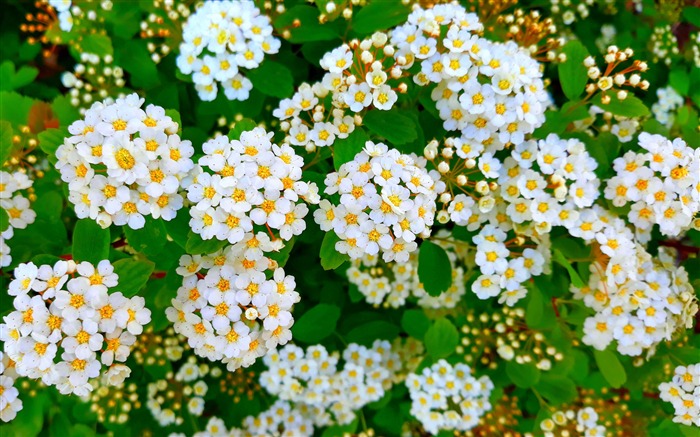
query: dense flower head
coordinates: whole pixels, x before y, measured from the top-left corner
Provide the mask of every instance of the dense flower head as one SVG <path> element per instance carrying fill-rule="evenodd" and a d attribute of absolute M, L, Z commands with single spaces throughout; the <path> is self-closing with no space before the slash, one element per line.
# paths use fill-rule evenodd
<path fill-rule="evenodd" d="M 437 193 L 441 191 L 442 184 L 436 171 L 428 172 L 425 168 L 425 160 L 414 155 L 405 155 L 394 149 L 389 149 L 385 144 L 368 141 L 363 150 L 356 155 L 352 161 L 342 164 L 337 172 L 330 173 L 325 180 L 325 193 L 334 201 L 322 200 L 319 209 L 314 212 L 314 218 L 324 232 L 334 231 L 340 239 L 335 247 L 338 252 L 347 254 L 354 260 L 366 255 L 377 255 L 381 252 L 384 262 L 395 261 L 401 263 L 408 261 L 410 253 L 417 249 L 416 236 L 429 236 L 435 213 Z"/>
<path fill-rule="evenodd" d="M 491 408 L 489 397 L 494 386 L 491 380 L 486 375 L 478 379 L 471 375 L 471 369 L 467 364 L 459 363 L 453 366 L 443 359 L 428 367 L 424 368 L 420 374 L 413 373 L 408 375 L 406 382 L 412 402 L 410 413 L 419 420 L 425 430 L 432 435 L 436 435 L 442 430 L 467 431 L 478 425 L 480 417 Z"/>
<path fill-rule="evenodd" d="M 19 391 L 14 385 L 17 375 L 13 368 L 9 368 L 9 358 L 0 350 L 0 419 L 4 422 L 8 422 L 14 419 L 16 415 L 23 407 L 23 403 L 19 396 Z"/>
<path fill-rule="evenodd" d="M 276 243 L 290 240 L 293 236 L 301 234 L 306 227 L 304 220 L 309 208 L 301 200 L 318 203 L 317 185 L 301 180 L 303 161 L 288 145 L 279 146 L 271 142 L 272 134 L 260 128 L 241 133 L 240 140 L 230 140 L 224 135 L 205 142 L 203 148 L 205 155 L 201 157 L 192 182 L 187 187 L 187 197 L 195 204 L 191 211 L 190 227 L 204 239 L 218 238 L 234 244 L 249 238 L 259 229 L 267 230 Z"/>
<path fill-rule="evenodd" d="M 658 387 L 661 399 L 672 404 L 675 411 L 675 416 L 672 421 L 682 424 L 700 426 L 700 363 L 696 363 L 685 366 L 679 366 L 675 368 L 673 377 L 671 381 L 662 383 Z"/>
<path fill-rule="evenodd" d="M 135 93 L 108 104 L 96 102 L 86 112 L 84 118 L 71 124 L 68 129 L 71 134 L 56 151 L 57 160 L 56 167 L 60 172 L 62 180 L 68 184 L 69 199 L 75 206 L 77 218 L 91 218 L 105 228 L 112 224 L 125 225 L 133 229 L 141 229 L 145 223 L 145 215 L 172 221 L 183 204 L 183 198 L 180 192 L 182 181 L 194 167 L 191 158 L 194 152 L 190 142 L 177 136 L 178 125 L 160 106 L 150 105 L 143 109 L 144 100 Z"/>
<path fill-rule="evenodd" d="M 639 243 L 620 254 L 611 256 L 602 252 L 590 266 L 590 276 L 588 284 L 581 288 L 571 287 L 574 297 L 582 299 L 585 305 L 597 312 L 585 320 L 583 343 L 603 351 L 611 342 L 616 341 L 618 352 L 626 355 L 637 356 L 648 350 L 652 355 L 660 342 L 670 340 L 680 330 L 691 327 L 698 307 L 685 267 L 677 267 L 674 262 L 674 251 L 667 248 L 659 248 L 659 257 L 652 257 Z M 617 237 L 615 232 L 604 232 L 613 239 Z"/>
<path fill-rule="evenodd" d="M 657 89 L 656 93 L 657 95 L 658 101 L 652 105 L 651 110 L 653 114 L 653 118 L 668 128 L 674 125 L 676 110 L 682 106 L 684 102 L 683 97 L 677 93 L 673 87 L 668 86 L 666 87 Z"/>
<path fill-rule="evenodd" d="M 110 382 L 115 385 L 124 381 L 131 371 L 124 363 L 128 357 L 133 344 L 151 318 L 151 312 L 145 305 L 144 297 L 137 296 L 127 298 L 120 292 L 109 293 L 110 289 L 117 286 L 119 278 L 109 260 L 103 260 L 96 266 L 87 262 L 59 261 L 54 265 L 20 264 L 14 271 L 15 279 L 9 284 L 9 294 L 13 297 L 14 311 L 3 318 L 4 323 L 0 325 L 0 338 L 4 343 L 4 352 L 14 361 L 17 374 L 33 379 L 41 379 L 45 385 L 55 385 L 62 394 L 88 395 L 93 388 L 90 381 L 102 375 L 111 376 Z"/>
<path fill-rule="evenodd" d="M 183 276 L 183 282 L 166 313 L 168 318 L 174 325 L 175 332 L 184 335 L 196 354 L 214 361 L 223 361 L 230 371 L 249 366 L 280 344 L 285 345 L 291 338 L 291 327 L 294 321 L 291 313 L 292 305 L 300 300 L 294 277 L 286 275 L 282 268 L 278 268 L 276 262 L 266 257 L 263 253 L 271 251 L 273 245 L 266 233 L 261 232 L 257 234 L 250 234 L 245 240 L 209 255 L 182 255 L 177 273 Z"/>
<path fill-rule="evenodd" d="M 390 342 L 376 340 L 370 348 L 353 343 L 349 344 L 342 353 L 343 366 L 339 366 L 340 354 L 336 352 L 330 353 L 321 345 L 311 346 L 305 350 L 295 345 L 288 345 L 265 356 L 264 361 L 268 369 L 261 374 L 260 383 L 267 391 L 283 400 L 293 402 L 296 407 L 314 411 L 318 413 L 308 416 L 315 426 L 342 425 L 352 422 L 356 417 L 355 411 L 367 404 L 379 400 L 391 386 L 393 374 L 400 370 L 401 364 L 398 354 L 392 351 Z"/>
<path fill-rule="evenodd" d="M 636 227 L 638 236 L 646 242 L 650 237 L 651 229 L 657 223 L 662 234 L 669 236 L 677 236 L 692 227 L 700 230 L 700 223 L 696 218 L 700 208 L 700 149 L 692 149 L 680 137 L 672 141 L 660 135 L 644 133 L 639 135 L 639 144 L 643 150 L 639 152 L 629 151 L 612 162 L 617 175 L 608 180 L 604 193 L 606 198 L 611 200 L 614 206 L 632 205 L 626 218 Z"/>
<path fill-rule="evenodd" d="M 545 437 L 552 437 L 574 432 L 579 433 L 575 435 L 596 436 L 606 436 L 607 428 L 599 423 L 600 417 L 593 407 L 586 407 L 578 409 L 572 409 L 564 411 L 556 411 L 549 417 L 540 422 L 540 428 L 543 432 Z"/>
<path fill-rule="evenodd" d="M 24 229 L 35 221 L 36 214 L 31 208 L 29 198 L 25 196 L 25 190 L 27 190 L 33 185 L 33 179 L 30 179 L 25 172 L 19 170 L 11 173 L 4 171 L 0 171 L 0 206 L 7 213 L 9 221 L 9 227 L 0 233 L 0 267 L 6 267 L 12 263 L 12 258 L 10 254 L 10 248 L 6 242 L 14 236 L 14 229 Z"/>
<path fill-rule="evenodd" d="M 361 41 L 354 40 L 326 53 L 320 61 L 320 65 L 326 72 L 321 81 L 313 84 L 303 83 L 291 98 L 283 99 L 273 115 L 282 122 L 282 129 L 287 132 L 286 142 L 293 145 L 304 146 L 309 150 L 319 147 L 332 146 L 335 140 L 347 138 L 361 121 L 362 117 L 366 110 L 391 110 L 398 98 L 398 94 L 406 91 L 407 86 L 400 80 L 408 74 L 394 56 L 395 48 L 388 41 L 388 34 L 376 31 L 372 36 Z"/>
<path fill-rule="evenodd" d="M 217 1 L 205 2 L 189 17 L 183 28 L 183 40 L 179 49 L 180 53 L 177 59 L 177 66 L 182 74 L 191 75 L 200 99 L 207 101 L 215 100 L 220 85 L 229 100 L 247 100 L 253 84 L 242 74 L 244 70 L 256 69 L 262 62 L 266 54 L 273 54 L 279 51 L 280 41 L 272 35 L 273 30 L 268 17 L 260 12 L 252 0 L 240 1 Z"/>
<path fill-rule="evenodd" d="M 379 256 L 366 254 L 358 259 L 353 259 L 351 266 L 346 273 L 349 281 L 356 286 L 367 302 L 374 305 L 383 305 L 395 308 L 403 307 L 408 300 L 416 299 L 419 306 L 426 308 L 455 308 L 465 293 L 465 271 L 462 265 L 464 254 L 458 250 L 458 246 L 442 240 L 435 240 L 435 243 L 443 247 L 449 257 L 452 275 L 452 285 L 438 296 L 431 296 L 425 290 L 418 276 L 418 255 L 420 248 L 415 252 L 411 253 L 407 262 L 384 262 Z M 437 237 L 444 236 L 448 233 L 437 233 Z"/>
<path fill-rule="evenodd" d="M 511 41 L 504 43 L 494 42 L 480 36 L 483 27 L 475 13 L 467 13 L 463 7 L 455 4 L 446 4 L 427 9 L 416 8 L 409 16 L 407 23 L 392 30 L 390 42 L 397 47 L 395 56 L 406 69 L 417 63 L 421 69 L 413 78 L 418 85 L 437 84 L 431 95 L 444 122 L 443 127 L 449 131 L 460 131 L 465 141 L 501 148 L 508 143 L 518 144 L 544 122 L 544 111 L 550 99 L 545 90 L 539 63 L 530 56 L 529 52 Z"/>
<path fill-rule="evenodd" d="M 231 428 L 227 434 L 223 420 L 216 418 L 212 418 L 207 425 L 205 432 L 194 434 L 198 437 L 208 437 L 212 435 L 227 435 L 239 437 L 267 437 L 272 435 L 282 437 L 310 436 L 314 434 L 314 428 L 313 421 L 309 418 L 315 415 L 320 415 L 325 412 L 319 409 L 303 410 L 286 400 L 278 399 L 268 408 L 256 416 L 248 416 L 244 418 L 241 428 Z M 224 430 L 215 433 L 212 428 Z"/>

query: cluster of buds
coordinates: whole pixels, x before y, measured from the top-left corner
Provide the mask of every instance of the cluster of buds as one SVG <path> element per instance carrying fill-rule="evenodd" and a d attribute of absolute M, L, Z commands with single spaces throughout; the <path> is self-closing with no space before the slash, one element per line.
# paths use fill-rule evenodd
<path fill-rule="evenodd" d="M 518 364 L 534 363 L 541 371 L 549 371 L 554 363 L 564 359 L 564 355 L 553 346 L 548 343 L 544 334 L 527 326 L 524 319 L 525 311 L 521 308 L 512 308 L 505 306 L 495 312 L 478 314 L 472 309 L 467 315 L 467 322 L 461 329 L 462 337 L 458 352 L 463 353 L 465 362 L 470 365 L 479 364 L 495 370 L 501 360 L 514 361 Z"/>
<path fill-rule="evenodd" d="M 148 39 L 147 47 L 155 64 L 159 63 L 163 57 L 167 56 L 171 51 L 173 46 L 177 46 L 179 36 L 181 33 L 181 28 L 182 22 L 186 20 L 192 12 L 185 3 L 176 3 L 172 0 L 153 0 L 152 11 L 145 20 L 142 20 L 140 24 L 140 37 L 143 39 Z"/>
<path fill-rule="evenodd" d="M 541 62 L 551 62 L 558 59 L 561 61 L 565 55 L 556 51 L 564 45 L 564 39 L 555 37 L 558 31 L 557 27 L 554 21 L 551 17 L 544 18 L 538 10 L 532 10 L 526 13 L 524 9 L 516 9 L 512 14 L 502 15 L 498 16 L 498 23 L 507 26 L 507 30 L 506 37 L 528 50 L 535 59 Z"/>
<path fill-rule="evenodd" d="M 628 95 L 628 91 L 622 87 L 639 88 L 646 91 L 649 87 L 649 81 L 643 80 L 638 72 L 642 73 L 648 71 L 648 63 L 637 60 L 632 61 L 632 64 L 620 70 L 614 71 L 622 64 L 633 59 L 634 51 L 630 48 L 622 50 L 613 45 L 608 47 L 607 52 L 604 58 L 606 65 L 604 72 L 599 69 L 594 58 L 589 55 L 584 61 L 584 65 L 588 70 L 588 77 L 595 82 L 590 83 L 585 87 L 589 97 L 598 91 L 602 92 L 601 103 L 608 104 L 611 100 L 610 93 L 616 93 L 618 100 L 625 100 Z"/>
<path fill-rule="evenodd" d="M 124 72 L 121 67 L 113 65 L 113 58 L 110 54 L 102 57 L 95 54 L 83 53 L 79 56 L 81 62 L 76 64 L 73 72 L 64 72 L 61 78 L 62 83 L 69 91 L 71 105 L 80 108 L 81 115 L 85 115 L 86 110 L 93 104 L 94 100 L 102 100 L 121 97 L 125 96 L 123 89 L 125 85 Z"/>
<path fill-rule="evenodd" d="M 97 421 L 101 423 L 120 424 L 125 424 L 129 419 L 129 413 L 133 410 L 141 408 L 141 404 L 137 390 L 138 388 L 137 384 L 132 382 L 127 384 L 123 383 L 115 386 L 111 385 L 107 382 L 107 378 L 104 376 L 98 380 L 91 381 L 94 390 L 82 400 L 90 404 L 90 411 L 96 415 Z"/>
<path fill-rule="evenodd" d="M 569 0 L 550 0 L 551 4 L 551 13 L 556 16 L 560 16 L 560 18 L 565 25 L 570 25 L 577 19 L 577 15 L 584 19 L 588 17 L 590 12 L 588 8 L 594 4 L 594 0 L 586 0 L 582 2 L 578 2 Z"/>
<path fill-rule="evenodd" d="M 674 60 L 678 58 L 680 53 L 679 46 L 679 42 L 677 38 L 674 34 L 671 25 L 667 23 L 667 25 L 658 26 L 654 28 L 650 39 L 649 46 L 654 62 L 663 62 L 665 65 L 670 66 Z"/>

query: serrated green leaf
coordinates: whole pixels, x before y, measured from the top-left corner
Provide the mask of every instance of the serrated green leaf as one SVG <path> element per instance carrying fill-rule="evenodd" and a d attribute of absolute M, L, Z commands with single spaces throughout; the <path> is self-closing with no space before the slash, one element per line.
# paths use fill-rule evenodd
<path fill-rule="evenodd" d="M 145 286 L 154 270 L 155 264 L 148 260 L 122 259 L 113 263 L 115 273 L 119 276 L 117 290 L 123 293 L 125 297 L 130 297 L 136 294 Z"/>
<path fill-rule="evenodd" d="M 255 89 L 267 95 L 279 98 L 289 97 L 294 92 L 293 79 L 291 72 L 288 67 L 280 63 L 270 60 L 265 60 L 258 68 L 247 71 L 246 74 L 251 81 Z"/>
<path fill-rule="evenodd" d="M 320 254 L 320 262 L 324 270 L 333 270 L 337 268 L 350 258 L 347 255 L 339 253 L 335 248 L 337 242 L 341 241 L 339 237 L 332 231 L 328 231 L 325 235 L 321 245 Z"/>
<path fill-rule="evenodd" d="M 607 350 L 601 351 L 597 350 L 593 350 L 594 357 L 596 364 L 607 381 L 614 388 L 619 388 L 627 381 L 627 373 L 614 352 Z"/>
<path fill-rule="evenodd" d="M 425 347 L 428 354 L 435 359 L 445 358 L 452 354 L 455 350 L 459 342 L 459 334 L 454 324 L 447 319 L 443 317 L 436 320 L 430 328 L 426 331 L 424 338 Z"/>
<path fill-rule="evenodd" d="M 49 161 L 53 163 L 57 162 L 56 151 L 64 142 L 66 137 L 71 136 L 66 127 L 60 127 L 62 128 L 50 129 L 46 129 L 38 134 L 38 138 L 39 146 L 48 156 Z"/>
<path fill-rule="evenodd" d="M 573 401 L 578 395 L 576 386 L 572 380 L 565 376 L 546 373 L 541 374 L 540 381 L 535 385 L 535 389 L 545 398 L 549 401 L 552 406 L 556 406 Z"/>
<path fill-rule="evenodd" d="M 363 119 L 363 123 L 369 131 L 385 139 L 395 145 L 401 145 L 411 142 L 417 138 L 417 133 L 414 121 L 409 117 L 400 113 L 400 109 L 394 109 L 387 111 L 375 110 L 367 112 Z"/>
<path fill-rule="evenodd" d="M 589 55 L 588 50 L 584 47 L 582 43 L 576 40 L 572 40 L 563 47 L 562 51 L 566 56 L 566 61 L 559 64 L 558 67 L 559 80 L 565 96 L 570 100 L 576 100 L 584 90 L 588 80 L 587 69 L 583 63 L 585 58 Z"/>
<path fill-rule="evenodd" d="M 148 217 L 145 221 L 144 227 L 140 229 L 136 230 L 125 225 L 124 232 L 130 246 L 136 250 L 150 256 L 155 256 L 161 251 L 167 242 L 167 232 L 162 220 Z"/>
<path fill-rule="evenodd" d="M 648 116 L 650 112 L 646 105 L 641 100 L 635 96 L 629 94 L 624 100 L 620 101 L 615 93 L 606 93 L 611 98 L 609 104 L 603 104 L 601 100 L 603 95 L 599 93 L 591 99 L 591 102 L 602 109 L 616 115 L 627 117 L 641 117 Z"/>
<path fill-rule="evenodd" d="M 96 54 L 102 58 L 107 55 L 113 55 L 114 53 L 111 39 L 107 35 L 93 34 L 87 34 L 79 44 L 81 53 Z"/>
<path fill-rule="evenodd" d="M 293 325 L 292 330 L 294 340 L 315 344 L 332 334 L 335 330 L 337 322 L 340 316 L 340 308 L 334 305 L 321 303 L 305 312 Z"/>
<path fill-rule="evenodd" d="M 73 234 L 73 245 L 72 250 L 73 258 L 76 262 L 87 261 L 95 265 L 102 260 L 108 259 L 110 244 L 110 233 L 108 229 L 103 229 L 93 219 L 83 219 L 76 222 Z"/>
<path fill-rule="evenodd" d="M 405 22 L 411 10 L 408 4 L 404 4 L 401 0 L 373 0 L 368 5 L 361 8 L 353 17 L 351 23 L 352 30 L 360 34 L 369 34 L 379 30 L 390 28 Z"/>
<path fill-rule="evenodd" d="M 333 159 L 336 170 L 339 169 L 342 164 L 352 161 L 357 154 L 361 152 L 367 141 L 368 137 L 364 129 L 357 127 L 346 139 L 338 139 L 334 142 L 333 149 Z"/>
<path fill-rule="evenodd" d="M 449 288 L 452 284 L 452 275 L 451 264 L 448 256 L 444 249 L 436 244 L 426 240 L 420 245 L 418 260 L 418 277 L 424 288 L 427 293 L 432 296 L 438 296 Z"/>

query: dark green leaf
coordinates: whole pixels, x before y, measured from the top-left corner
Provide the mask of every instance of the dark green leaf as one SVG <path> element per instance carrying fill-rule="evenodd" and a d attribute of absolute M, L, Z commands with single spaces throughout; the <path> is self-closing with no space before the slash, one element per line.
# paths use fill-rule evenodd
<path fill-rule="evenodd" d="M 569 274 L 572 284 L 576 287 L 582 287 L 585 285 L 583 281 L 577 271 L 573 268 L 571 264 L 558 249 L 554 249 L 553 254 L 553 260 L 562 266 L 566 268 Z"/>
<path fill-rule="evenodd" d="M 110 234 L 109 229 L 102 229 L 94 220 L 88 219 L 81 219 L 76 224 L 73 233 L 73 247 L 72 251 L 73 257 L 77 262 L 84 261 L 88 261 L 95 265 L 102 260 L 108 259 L 110 244 Z"/>
<path fill-rule="evenodd" d="M 540 376 L 540 381 L 535 385 L 535 389 L 545 398 L 549 401 L 552 406 L 556 406 L 570 402 L 578 396 L 576 386 L 572 380 L 565 376 L 545 373 Z"/>
<path fill-rule="evenodd" d="M 7 212 L 4 208 L 0 208 L 0 233 L 4 232 L 9 226 L 9 216 Z"/>
<path fill-rule="evenodd" d="M 431 242 L 426 240 L 420 246 L 418 262 L 418 275 L 419 279 L 427 293 L 433 296 L 437 296 L 448 289 L 452 284 L 452 275 L 451 264 L 448 256 L 443 248 Z"/>
<path fill-rule="evenodd" d="M 203 240 L 200 235 L 190 231 L 188 237 L 185 248 L 188 254 L 210 254 L 215 252 L 227 245 L 228 241 L 214 238 L 207 240 Z"/>
<path fill-rule="evenodd" d="M 505 367 L 507 375 L 515 385 L 521 388 L 528 388 L 533 386 L 539 382 L 541 373 L 534 363 L 529 363 L 519 364 L 512 360 L 507 362 Z"/>
<path fill-rule="evenodd" d="M 346 339 L 347 341 L 369 346 L 377 339 L 390 341 L 397 337 L 400 329 L 395 324 L 382 320 L 375 320 L 361 325 L 354 328 L 347 334 Z"/>
<path fill-rule="evenodd" d="M 61 127 L 63 128 L 49 129 L 43 131 L 38 134 L 39 147 L 47 154 L 50 162 L 54 163 L 57 161 L 56 154 L 56 149 L 63 144 L 66 137 L 71 136 L 66 127 Z"/>
<path fill-rule="evenodd" d="M 544 312 L 544 307 L 545 303 L 541 291 L 535 287 L 530 287 L 528 293 L 528 299 L 529 299 L 525 316 L 525 320 L 529 328 L 535 328 L 540 327 Z"/>
<path fill-rule="evenodd" d="M 400 113 L 400 109 L 393 109 L 388 111 L 374 110 L 367 112 L 363 119 L 363 124 L 373 133 L 387 140 L 395 145 L 399 145 L 408 143 L 412 141 L 417 137 L 417 133 L 414 121 L 409 117 Z"/>
<path fill-rule="evenodd" d="M 360 34 L 369 34 L 378 30 L 388 29 L 397 25 L 405 22 L 411 10 L 408 4 L 404 4 L 401 0 L 374 0 L 367 5 L 361 8 L 353 17 L 351 24 L 353 30 Z"/>
<path fill-rule="evenodd" d="M 624 368 L 620 362 L 617 356 L 614 352 L 607 350 L 601 351 L 597 350 L 593 350 L 594 357 L 597 365 L 604 377 L 613 388 L 619 388 L 627 381 L 627 376 Z"/>
<path fill-rule="evenodd" d="M 430 321 L 422 309 L 412 309 L 404 312 L 401 321 L 401 325 L 405 332 L 417 339 L 423 340 L 425 334 L 431 325 Z"/>
<path fill-rule="evenodd" d="M 336 243 L 340 241 L 340 238 L 332 231 L 330 231 L 325 234 L 320 251 L 320 257 L 321 265 L 324 270 L 333 270 L 337 268 L 350 258 L 347 255 L 339 253 L 335 248 Z"/>
<path fill-rule="evenodd" d="M 368 137 L 366 133 L 363 129 L 358 127 L 345 139 L 339 139 L 334 142 L 333 149 L 333 159 L 336 170 L 339 169 L 342 164 L 353 160 L 356 155 L 361 152 L 367 141 Z"/>
<path fill-rule="evenodd" d="M 604 110 L 620 116 L 629 117 L 641 117 L 649 115 L 650 111 L 642 101 L 635 96 L 630 94 L 622 101 L 618 99 L 616 93 L 608 93 L 606 94 L 612 98 L 608 104 L 603 104 L 601 100 L 602 94 L 599 93 L 591 99 L 592 103 Z"/>
<path fill-rule="evenodd" d="M 167 232 L 162 220 L 158 219 L 147 218 L 143 228 L 135 230 L 127 226 L 124 227 L 124 232 L 129 244 L 136 250 L 150 256 L 157 255 L 163 248 L 167 242 Z"/>
<path fill-rule="evenodd" d="M 686 20 L 690 23 L 697 27 L 700 27 L 700 7 L 689 6 L 683 9 L 683 15 Z"/>
<path fill-rule="evenodd" d="M 570 100 L 576 100 L 582 93 L 588 80 L 587 69 L 584 65 L 584 60 L 589 54 L 587 50 L 582 43 L 576 40 L 572 40 L 563 47 L 562 51 L 566 56 L 566 61 L 559 64 L 558 66 L 559 80 L 563 91 L 566 97 Z"/>
<path fill-rule="evenodd" d="M 306 312 L 293 324 L 292 331 L 294 340 L 309 343 L 317 343 L 333 333 L 340 315 L 340 309 L 336 306 L 322 303 L 317 305 Z"/>
<path fill-rule="evenodd" d="M 289 97 L 294 92 L 293 79 L 292 75 L 288 67 L 280 63 L 266 59 L 258 68 L 245 72 L 255 88 L 264 94 L 279 98 Z"/>
<path fill-rule="evenodd" d="M 454 352 L 459 342 L 459 334 L 456 327 L 447 319 L 443 317 L 436 320 L 432 326 L 426 331 L 424 338 L 425 347 L 428 354 L 435 359 L 445 358 Z"/>
<path fill-rule="evenodd" d="M 236 122 L 233 128 L 229 132 L 228 136 L 230 140 L 239 140 L 242 133 L 248 131 L 250 131 L 257 127 L 257 123 L 252 120 L 247 118 L 243 118 L 242 120 Z"/>
<path fill-rule="evenodd" d="M 119 276 L 117 290 L 123 293 L 126 297 L 130 297 L 136 294 L 145 286 L 154 270 L 155 264 L 148 260 L 122 259 L 113 263 L 115 273 Z"/>
<path fill-rule="evenodd" d="M 113 50 L 112 43 L 109 37 L 105 35 L 94 34 L 90 34 L 83 37 L 82 41 L 79 44 L 81 50 L 80 51 L 84 53 L 95 54 L 101 57 L 108 55 L 113 55 Z"/>

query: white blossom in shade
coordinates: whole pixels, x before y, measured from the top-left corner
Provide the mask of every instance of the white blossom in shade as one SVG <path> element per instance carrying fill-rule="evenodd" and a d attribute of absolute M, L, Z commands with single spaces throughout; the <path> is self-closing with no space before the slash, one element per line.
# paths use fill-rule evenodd
<path fill-rule="evenodd" d="M 24 229 L 35 221 L 36 214 L 31 208 L 28 194 L 24 191 L 31 187 L 34 182 L 21 169 L 13 172 L 0 171 L 0 206 L 7 214 L 9 221 L 9 225 L 4 231 L 0 232 L 0 267 L 8 267 L 12 262 L 11 250 L 8 242 L 14 235 L 14 229 Z"/>
<path fill-rule="evenodd" d="M 420 374 L 411 373 L 405 378 L 411 400 L 411 415 L 417 419 L 429 434 L 436 435 L 442 430 L 467 431 L 473 428 L 479 424 L 479 420 L 491 407 L 489 397 L 494 386 L 491 380 L 486 376 L 477 379 L 472 374 L 472 369 L 464 363 L 459 363 L 453 366 L 443 359 L 428 367 L 424 368 Z"/>
<path fill-rule="evenodd" d="M 4 342 L 4 351 L 15 363 L 14 369 L 18 375 L 34 379 L 41 379 L 45 385 L 55 385 L 62 394 L 74 394 L 84 397 L 93 390 L 92 382 L 101 375 L 111 374 L 128 375 L 128 368 L 122 365 L 119 369 L 113 370 L 114 362 L 125 362 L 136 339 L 130 332 L 143 330 L 142 326 L 150 322 L 150 311 L 143 306 L 143 297 L 125 298 L 121 292 L 109 292 L 118 285 L 118 277 L 109 261 L 103 260 L 97 266 L 84 262 L 77 265 L 72 261 L 59 261 L 52 265 L 20 264 L 15 271 L 15 278 L 10 284 L 10 290 L 19 290 L 13 301 L 14 310 L 4 318 L 0 328 L 0 340 Z M 123 324 L 119 315 L 122 311 L 134 318 Z M 130 333 L 122 329 L 128 327 Z"/>
<path fill-rule="evenodd" d="M 541 422 L 539 427 L 542 431 L 545 437 L 554 437 L 566 432 L 572 426 L 583 435 L 588 436 L 599 436 L 606 435 L 607 430 L 605 426 L 599 424 L 600 417 L 593 407 L 582 407 L 578 409 L 564 411 L 560 410 L 556 411 Z"/>
<path fill-rule="evenodd" d="M 267 227 L 270 235 L 274 240 L 287 241 L 303 232 L 306 227 L 303 219 L 308 213 L 308 208 L 300 199 L 317 204 L 315 184 L 301 180 L 303 161 L 288 145 L 279 146 L 271 142 L 272 135 L 260 127 L 242 133 L 239 140 L 229 140 L 225 137 L 217 137 L 206 142 L 203 146 L 205 154 L 199 160 L 198 173 L 187 187 L 187 198 L 195 204 L 191 211 L 190 227 L 204 239 L 216 238 L 234 244 L 252 238 L 254 225 Z"/>
<path fill-rule="evenodd" d="M 191 157 L 194 151 L 189 141 L 180 139 L 177 133 L 179 126 L 161 107 L 150 105 L 143 109 L 144 101 L 134 93 L 110 103 L 96 102 L 86 112 L 83 120 L 79 120 L 70 125 L 68 129 L 71 134 L 56 151 L 56 168 L 61 174 L 62 180 L 68 184 L 69 200 L 74 204 L 77 217 L 94 219 L 104 228 L 112 224 L 129 226 L 134 229 L 143 228 L 147 215 L 172 221 L 177 210 L 182 207 L 182 183 L 194 166 Z"/>
<path fill-rule="evenodd" d="M 263 254 L 272 250 L 274 244 L 265 233 L 252 234 L 246 239 L 213 254 L 197 256 L 196 260 L 186 254 L 180 258 L 180 271 L 189 272 L 193 262 L 197 263 L 197 276 L 185 275 L 182 284 L 171 302 L 172 306 L 166 309 L 166 315 L 173 324 L 175 332 L 184 336 L 197 355 L 225 363 L 230 371 L 251 365 L 260 357 L 274 350 L 278 344 L 286 344 L 291 338 L 291 328 L 294 322 L 291 312 L 293 305 L 300 300 L 294 279 Z"/>
<path fill-rule="evenodd" d="M 684 425 L 693 426 L 700 426 L 700 402 L 697 395 L 700 384 L 700 363 L 696 363 L 685 366 L 679 366 L 675 368 L 671 382 L 664 382 L 659 385 L 660 397 L 663 400 L 672 404 L 674 408 L 674 414 L 673 421 Z"/>
<path fill-rule="evenodd" d="M 272 35 L 273 31 L 269 17 L 261 13 L 252 0 L 234 1 L 226 0 L 201 4 L 189 17 L 183 27 L 182 38 L 176 63 L 182 74 L 191 75 L 200 99 L 210 101 L 216 98 L 219 87 L 223 88 L 225 96 L 230 100 L 247 100 L 253 85 L 243 74 L 243 70 L 256 69 L 263 60 L 265 55 L 278 53 L 281 42 Z"/>

